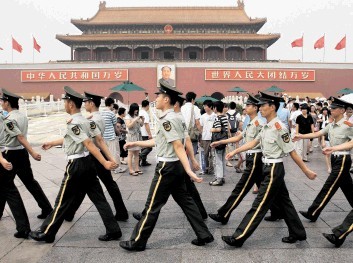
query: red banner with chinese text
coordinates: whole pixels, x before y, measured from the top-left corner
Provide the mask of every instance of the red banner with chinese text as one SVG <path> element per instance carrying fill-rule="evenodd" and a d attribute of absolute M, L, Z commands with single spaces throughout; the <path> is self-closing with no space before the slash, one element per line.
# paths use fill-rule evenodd
<path fill-rule="evenodd" d="M 287 69 L 205 69 L 205 81 L 213 80 L 245 81 L 315 81 L 315 70 L 309 70 Z"/>
<path fill-rule="evenodd" d="M 128 69 L 89 69 L 85 70 L 79 69 L 81 70 L 27 70 L 21 71 L 21 82 L 44 82 L 67 81 L 128 81 Z"/>

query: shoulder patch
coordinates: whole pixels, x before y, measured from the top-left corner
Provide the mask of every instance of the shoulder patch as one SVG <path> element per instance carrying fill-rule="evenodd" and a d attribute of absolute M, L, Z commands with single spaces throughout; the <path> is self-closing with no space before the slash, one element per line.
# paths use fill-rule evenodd
<path fill-rule="evenodd" d="M 285 143 L 289 143 L 290 142 L 290 138 L 289 133 L 286 133 L 281 136 L 283 140 Z"/>
<path fill-rule="evenodd" d="M 280 124 L 281 123 L 276 122 L 275 125 L 276 129 L 278 130 L 282 130 L 282 128 Z"/>
<path fill-rule="evenodd" d="M 14 129 L 14 125 L 13 122 L 9 121 L 11 122 L 7 122 L 6 124 L 9 129 L 9 130 L 13 130 Z"/>
<path fill-rule="evenodd" d="M 165 121 L 163 124 L 163 126 L 165 130 L 165 131 L 169 132 L 171 129 L 172 128 L 171 125 L 170 121 Z"/>
<path fill-rule="evenodd" d="M 96 123 L 93 121 L 90 122 L 90 127 L 92 130 L 96 129 Z"/>
<path fill-rule="evenodd" d="M 259 121 L 257 119 L 254 123 L 256 127 L 259 126 Z"/>
<path fill-rule="evenodd" d="M 76 125 L 71 128 L 71 129 L 75 135 L 79 135 L 80 134 L 80 130 L 78 126 Z"/>
<path fill-rule="evenodd" d="M 353 123 L 352 123 L 348 121 L 344 121 L 344 125 L 345 124 L 350 127 L 353 127 Z"/>

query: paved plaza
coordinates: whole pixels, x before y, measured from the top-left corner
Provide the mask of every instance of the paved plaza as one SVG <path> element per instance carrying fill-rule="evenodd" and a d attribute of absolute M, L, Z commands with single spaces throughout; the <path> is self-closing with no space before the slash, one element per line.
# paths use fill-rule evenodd
<path fill-rule="evenodd" d="M 241 248 L 234 248 L 227 245 L 221 240 L 221 235 L 231 235 L 253 202 L 254 195 L 250 192 L 240 205 L 233 213 L 228 224 L 224 226 L 209 219 L 206 222 L 215 238 L 214 242 L 203 247 L 197 247 L 189 244 L 195 236 L 185 216 L 171 197 L 162 211 L 155 229 L 144 252 L 131 253 L 120 248 L 117 241 L 105 242 L 98 241 L 98 236 L 106 232 L 97 210 L 87 197 L 72 222 L 64 222 L 56 237 L 55 243 L 49 244 L 14 238 L 15 226 L 13 218 L 8 206 L 0 223 L 0 262 L 127 262 L 349 262 L 353 257 L 353 235 L 349 236 L 341 248 L 337 249 L 322 236 L 322 232 L 330 233 L 330 229 L 341 222 L 351 208 L 341 191 L 339 190 L 324 210 L 317 222 L 311 223 L 300 215 L 307 232 L 307 240 L 293 244 L 282 243 L 280 239 L 288 234 L 284 221 L 274 222 L 262 222 L 259 227 Z M 41 142 L 58 138 L 65 128 L 66 113 L 59 113 L 45 117 L 31 117 L 29 127 L 29 140 L 42 155 L 42 161 L 38 162 L 31 159 L 34 174 L 53 205 L 63 176 L 66 162 L 62 149 L 56 147 L 46 152 L 40 149 Z M 314 153 L 310 155 L 308 166 L 319 174 L 316 180 L 310 182 L 288 156 L 285 160 L 286 174 L 285 180 L 292 200 L 297 210 L 306 210 L 319 191 L 328 175 L 322 154 L 319 148 L 315 148 Z M 144 174 L 136 177 L 125 174 L 112 174 L 119 186 L 130 215 L 128 222 L 119 222 L 123 235 L 122 240 L 128 240 L 137 221 L 132 216 L 133 211 L 142 211 L 154 172 L 154 165 L 143 169 Z M 227 167 L 226 184 L 220 187 L 211 186 L 207 184 L 213 177 L 204 175 L 204 182 L 197 185 L 208 213 L 213 213 L 224 203 L 242 174 L 236 174 L 234 168 Z M 15 180 L 24 201 L 30 221 L 32 230 L 36 230 L 43 221 L 36 218 L 40 211 L 33 198 L 19 180 Z M 148 160 L 154 164 L 154 151 L 149 155 Z M 106 193 L 106 197 L 113 208 L 110 196 Z"/>

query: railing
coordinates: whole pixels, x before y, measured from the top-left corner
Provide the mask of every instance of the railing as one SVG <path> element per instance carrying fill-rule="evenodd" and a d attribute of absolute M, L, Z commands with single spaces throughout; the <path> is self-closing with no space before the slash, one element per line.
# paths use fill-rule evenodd
<path fill-rule="evenodd" d="M 64 101 L 62 100 L 57 100 L 59 101 L 45 102 L 40 102 L 30 103 L 26 102 L 20 103 L 19 108 L 20 111 L 24 112 L 27 117 L 34 116 L 47 116 L 48 114 L 65 111 L 64 110 Z"/>

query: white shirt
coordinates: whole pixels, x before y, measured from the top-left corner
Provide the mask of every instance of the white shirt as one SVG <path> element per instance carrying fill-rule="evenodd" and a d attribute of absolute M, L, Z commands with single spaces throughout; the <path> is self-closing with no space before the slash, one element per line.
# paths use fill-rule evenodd
<path fill-rule="evenodd" d="M 212 134 L 210 131 L 217 116 L 214 112 L 211 112 L 211 114 L 204 113 L 202 116 L 201 114 L 200 123 L 203 128 L 202 135 L 202 140 L 211 140 L 212 136 Z"/>
<path fill-rule="evenodd" d="M 191 102 L 187 102 L 181 107 L 181 111 L 185 120 L 185 123 L 188 130 L 190 122 L 191 116 L 191 110 L 193 106 L 194 112 L 194 118 L 191 123 L 193 125 L 195 125 L 195 120 L 199 120 L 201 116 L 200 111 L 200 110 L 197 106 L 193 105 L 192 104 Z"/>
<path fill-rule="evenodd" d="M 296 125 L 296 118 L 303 113 L 299 109 L 291 113 L 290 118 L 291 123 L 292 121 L 292 127 L 295 127 Z"/>
<path fill-rule="evenodd" d="M 150 120 L 150 118 L 148 112 L 143 109 L 142 108 L 139 112 L 139 116 L 143 116 L 144 118 L 144 124 L 141 128 L 141 136 L 149 136 L 146 129 L 145 124 L 149 124 Z"/>

